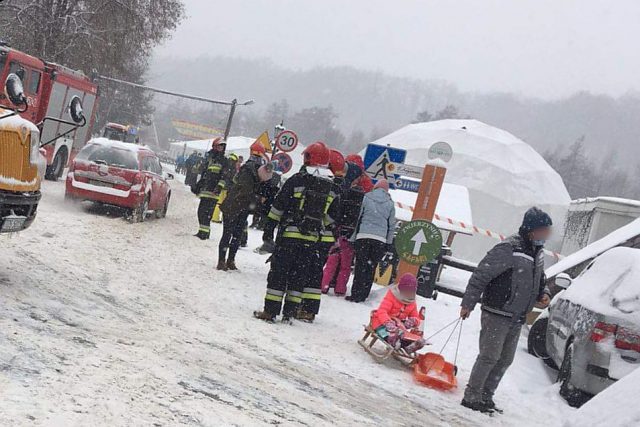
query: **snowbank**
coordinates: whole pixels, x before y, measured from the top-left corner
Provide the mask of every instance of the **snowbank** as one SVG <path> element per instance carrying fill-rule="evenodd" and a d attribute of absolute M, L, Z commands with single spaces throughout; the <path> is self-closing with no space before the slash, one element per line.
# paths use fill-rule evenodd
<path fill-rule="evenodd" d="M 476 120 L 443 120 L 409 125 L 374 142 L 379 145 L 386 145 L 407 150 L 406 163 L 421 166 L 429 162 L 428 149 L 434 142 L 445 141 L 453 147 L 453 156 L 447 167 L 446 182 L 468 187 L 475 225 L 507 235 L 517 231 L 525 211 L 530 207 L 536 205 L 549 213 L 557 226 L 559 243 L 561 226 L 571 199 L 561 178 L 531 146 L 507 132 Z M 478 261 L 496 241 L 476 235 L 473 239 L 465 239 L 453 245 L 456 255 Z M 552 245 L 550 249 L 558 249 Z"/>
<path fill-rule="evenodd" d="M 599 240 L 592 243 L 580 250 L 566 257 L 546 270 L 547 277 L 552 277 L 570 268 L 595 257 L 606 251 L 627 241 L 639 235 L 640 235 L 640 219 L 637 219 L 632 222 L 622 227 Z"/>
<path fill-rule="evenodd" d="M 640 407 L 638 404 L 638 394 L 640 379 L 640 368 L 620 380 L 597 395 L 578 410 L 569 420 L 565 422 L 564 427 L 580 427 L 613 426 L 617 427 L 628 426 L 636 426 L 640 425 Z"/>
<path fill-rule="evenodd" d="M 640 324 L 640 265 L 640 249 L 618 247 L 609 250 L 597 258 L 592 266 L 575 279 L 573 284 L 563 293 L 563 298 L 571 301 L 603 315 L 610 316 L 636 324 Z"/>

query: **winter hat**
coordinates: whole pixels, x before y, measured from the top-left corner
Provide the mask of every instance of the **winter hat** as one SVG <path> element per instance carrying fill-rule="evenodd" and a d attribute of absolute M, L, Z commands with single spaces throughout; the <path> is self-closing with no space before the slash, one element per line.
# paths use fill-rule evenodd
<path fill-rule="evenodd" d="M 405 273 L 400 279 L 398 285 L 398 290 L 403 292 L 408 291 L 417 292 L 417 280 L 415 276 L 410 273 Z"/>
<path fill-rule="evenodd" d="M 519 230 L 520 235 L 524 236 L 535 229 L 552 226 L 552 220 L 550 216 L 546 213 L 537 207 L 533 207 L 528 209 L 524 215 L 523 221 L 521 226 Z"/>
<path fill-rule="evenodd" d="M 382 188 L 384 191 L 388 192 L 389 190 L 389 184 L 387 180 L 385 179 L 381 179 L 379 180 L 378 180 L 374 187 L 374 189 Z"/>

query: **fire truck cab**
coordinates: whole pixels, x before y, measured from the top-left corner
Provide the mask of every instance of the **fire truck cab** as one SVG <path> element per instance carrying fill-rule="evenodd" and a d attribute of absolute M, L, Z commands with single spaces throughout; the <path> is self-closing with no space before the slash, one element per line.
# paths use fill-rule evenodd
<path fill-rule="evenodd" d="M 129 125 L 123 125 L 116 123 L 109 122 L 105 126 L 103 133 L 103 137 L 111 140 L 132 143 L 139 143 L 138 134 L 137 128 L 133 126 Z"/>
<path fill-rule="evenodd" d="M 21 117 L 35 124 L 39 129 L 46 159 L 46 179 L 57 180 L 62 174 L 69 161 L 90 137 L 96 110 L 98 92 L 97 85 L 82 73 L 54 63 L 50 63 L 11 48 L 0 41 L 0 82 L 4 82 L 10 74 L 15 74 L 20 78 L 24 86 L 24 93 L 28 107 L 26 111 L 20 113 Z M 87 126 L 77 128 L 66 123 L 71 123 L 68 107 L 73 97 L 78 97 L 86 112 Z M 12 108 L 11 103 L 4 94 L 0 94 L 0 107 Z M 56 118 L 60 121 L 45 120 L 45 118 Z"/>
<path fill-rule="evenodd" d="M 35 218 L 39 201 L 41 197 L 40 188 L 46 167 L 45 150 L 42 146 L 40 129 L 30 121 L 22 117 L 29 112 L 29 101 L 20 78 L 15 72 L 6 77 L 4 92 L 4 99 L 11 107 L 0 108 L 0 233 L 9 233 L 21 231 L 29 227 Z M 73 122 L 47 116 L 42 123 L 52 122 L 68 126 L 67 134 L 75 132 L 77 128 L 86 124 L 79 96 L 73 96 L 66 109 Z"/>

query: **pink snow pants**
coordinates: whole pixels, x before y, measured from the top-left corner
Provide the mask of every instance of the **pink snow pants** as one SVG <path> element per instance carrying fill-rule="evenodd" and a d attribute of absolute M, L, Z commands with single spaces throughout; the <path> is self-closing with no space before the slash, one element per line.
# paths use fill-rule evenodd
<path fill-rule="evenodd" d="M 335 287 L 334 291 L 336 295 L 344 295 L 347 290 L 347 283 L 349 279 L 351 271 L 351 265 L 354 254 L 354 250 L 352 245 L 346 237 L 340 237 L 331 252 L 324 267 L 321 287 L 322 293 L 327 293 L 329 289 L 332 279 L 336 276 Z"/>

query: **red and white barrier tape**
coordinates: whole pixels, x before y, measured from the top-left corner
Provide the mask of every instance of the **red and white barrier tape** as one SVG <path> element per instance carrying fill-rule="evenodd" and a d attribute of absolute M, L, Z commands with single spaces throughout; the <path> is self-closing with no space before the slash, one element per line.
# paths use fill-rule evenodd
<path fill-rule="evenodd" d="M 495 239 L 503 241 L 508 237 L 501 233 L 478 227 L 474 225 L 470 225 L 458 220 L 441 216 L 435 213 L 434 217 L 438 220 L 470 231 L 475 234 L 480 234 Z M 557 261 L 563 258 L 562 254 L 545 249 L 544 252 L 548 255 L 554 257 Z M 408 210 L 412 212 L 415 210 L 413 206 L 403 204 L 397 201 L 396 204 L 399 208 Z"/>

